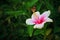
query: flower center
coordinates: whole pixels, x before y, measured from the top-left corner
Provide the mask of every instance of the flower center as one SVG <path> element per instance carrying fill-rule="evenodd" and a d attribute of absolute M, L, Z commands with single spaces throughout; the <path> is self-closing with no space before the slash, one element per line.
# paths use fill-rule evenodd
<path fill-rule="evenodd" d="M 44 20 L 45 22 L 44 17 L 40 17 L 42 18 L 38 18 L 33 22 L 36 24 L 40 24 L 44 22 Z"/>

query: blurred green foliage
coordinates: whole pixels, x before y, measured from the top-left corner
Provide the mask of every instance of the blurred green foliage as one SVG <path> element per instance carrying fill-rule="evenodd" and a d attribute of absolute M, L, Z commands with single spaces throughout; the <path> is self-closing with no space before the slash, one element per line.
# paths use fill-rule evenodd
<path fill-rule="evenodd" d="M 60 40 L 60 12 L 57 12 L 60 11 L 60 10 L 59 10 L 58 10 L 60 5 L 60 0 L 0 0 L 0 40 Z M 32 14 L 31 9 L 31 8 L 35 6 L 36 8 L 36 10 L 41 12 L 41 13 L 47 10 L 51 10 L 51 13 L 50 18 L 52 18 L 54 22 L 52 23 L 48 23 L 44 25 L 46 26 L 42 29 L 33 29 L 33 26 L 30 26 L 26 25 L 25 21 L 26 21 L 27 18 L 31 17 Z"/>

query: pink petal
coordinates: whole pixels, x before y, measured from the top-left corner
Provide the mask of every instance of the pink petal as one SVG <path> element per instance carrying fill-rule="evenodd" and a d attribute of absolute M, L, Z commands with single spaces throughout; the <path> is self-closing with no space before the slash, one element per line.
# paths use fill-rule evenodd
<path fill-rule="evenodd" d="M 49 9 L 48 11 L 46 11 L 42 14 L 41 15 L 39 18 L 41 22 L 47 21 L 46 20 L 50 14 L 50 13 Z"/>
<path fill-rule="evenodd" d="M 32 19 L 37 19 L 40 15 L 40 13 L 38 11 L 32 14 Z"/>
<path fill-rule="evenodd" d="M 44 23 L 40 24 L 38 24 L 34 25 L 34 28 L 41 29 L 44 27 Z"/>
<path fill-rule="evenodd" d="M 46 22 L 53 22 L 53 20 L 49 18 L 47 18 Z"/>
<path fill-rule="evenodd" d="M 41 16 L 44 17 L 42 16 L 47 17 L 50 15 L 50 10 L 43 12 Z"/>
<path fill-rule="evenodd" d="M 31 25 L 35 24 L 32 19 L 27 19 L 26 22 L 27 25 Z"/>

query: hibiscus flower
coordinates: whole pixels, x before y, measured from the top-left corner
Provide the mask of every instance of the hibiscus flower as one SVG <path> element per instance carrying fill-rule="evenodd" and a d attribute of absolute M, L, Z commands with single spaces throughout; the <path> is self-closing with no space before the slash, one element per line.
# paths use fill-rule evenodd
<path fill-rule="evenodd" d="M 26 22 L 27 25 L 34 25 L 34 28 L 42 29 L 43 28 L 45 23 L 48 22 L 53 22 L 53 20 L 49 18 L 50 12 L 50 10 L 46 11 L 41 14 L 40 15 L 40 11 L 39 13 L 38 11 L 33 13 L 31 17 L 32 18 L 27 19 Z"/>

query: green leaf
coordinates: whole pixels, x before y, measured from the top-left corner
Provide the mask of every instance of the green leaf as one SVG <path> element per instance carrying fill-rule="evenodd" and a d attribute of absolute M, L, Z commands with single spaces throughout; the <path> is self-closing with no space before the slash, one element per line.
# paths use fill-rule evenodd
<path fill-rule="evenodd" d="M 30 37 L 32 36 L 33 32 L 33 26 L 28 26 L 27 29 L 27 31 Z"/>
<path fill-rule="evenodd" d="M 44 30 L 42 29 L 37 29 L 36 31 L 35 29 L 34 35 L 40 35 L 38 34 L 44 35 Z"/>
<path fill-rule="evenodd" d="M 52 29 L 47 29 L 45 35 L 47 35 L 47 36 L 51 33 Z"/>
<path fill-rule="evenodd" d="M 43 0 L 39 5 L 39 3 L 35 4 L 39 6 L 36 6 L 36 9 L 39 11 L 41 8 L 43 4 Z"/>
<path fill-rule="evenodd" d="M 45 0 L 47 9 L 48 9 L 53 11 L 53 6 L 48 2 L 50 1 Z"/>
<path fill-rule="evenodd" d="M 20 11 L 7 11 L 4 13 L 11 15 L 16 16 L 23 15 L 21 14 L 25 15 L 25 10 L 24 13 L 21 9 Z"/>
<path fill-rule="evenodd" d="M 39 0 L 33 0 L 26 2 L 25 6 L 27 7 L 31 7 Z"/>

